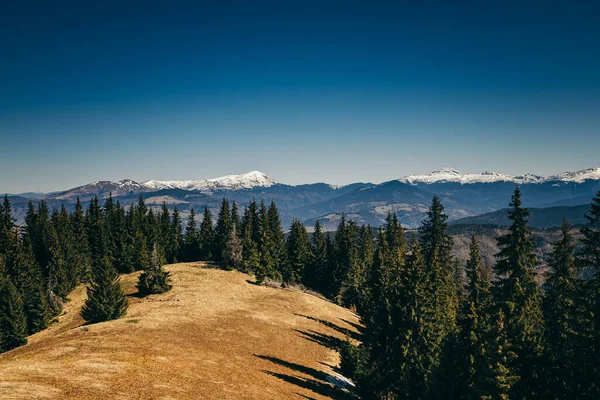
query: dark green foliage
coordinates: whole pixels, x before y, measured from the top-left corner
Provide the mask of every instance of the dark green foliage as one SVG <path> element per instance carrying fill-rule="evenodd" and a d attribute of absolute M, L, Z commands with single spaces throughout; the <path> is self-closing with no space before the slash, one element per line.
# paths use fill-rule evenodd
<path fill-rule="evenodd" d="M 305 272 L 305 266 L 310 264 L 311 251 L 309 238 L 305 227 L 299 220 L 294 219 L 290 227 L 290 231 L 287 240 L 287 256 L 289 264 L 289 267 L 285 269 L 282 278 L 283 283 L 288 284 L 292 284 L 301 282 Z"/>
<path fill-rule="evenodd" d="M 314 231 L 311 240 L 311 263 L 305 267 L 306 273 L 304 279 L 306 285 L 320 291 L 324 292 L 328 286 L 329 276 L 327 245 L 327 235 L 323 230 L 319 220 L 317 220 L 314 227 Z"/>
<path fill-rule="evenodd" d="M 208 207 L 205 206 L 202 222 L 201 222 L 199 235 L 200 239 L 200 259 L 205 260 L 211 260 L 213 257 L 213 251 L 215 250 L 215 246 L 216 242 L 212 219 L 212 215 Z"/>
<path fill-rule="evenodd" d="M 546 322 L 545 331 L 545 354 L 544 363 L 546 370 L 544 377 L 544 386 L 547 398 L 562 399 L 571 399 L 574 393 L 580 393 L 586 389 L 579 387 L 579 381 L 586 372 L 580 361 L 585 359 L 585 354 L 581 354 L 583 314 L 580 308 L 579 290 L 583 286 L 583 282 L 578 278 L 575 266 L 575 243 L 570 231 L 569 223 L 564 219 L 562 227 L 562 236 L 560 240 L 553 244 L 553 251 L 550 258 L 543 304 L 544 317 Z"/>
<path fill-rule="evenodd" d="M 269 229 L 269 236 L 271 249 L 270 252 L 273 262 L 273 268 L 277 273 L 278 276 L 283 276 L 289 268 L 287 257 L 288 253 L 287 253 L 285 236 L 281 224 L 279 212 L 274 201 L 272 201 L 267 212 L 267 221 Z"/>
<path fill-rule="evenodd" d="M 23 309 L 23 305 L 21 296 L 12 282 L 6 275 L 2 259 L 0 259 L 0 352 L 8 351 L 24 344 L 27 343 L 27 321 Z"/>
<path fill-rule="evenodd" d="M 579 362 L 586 366 L 582 391 L 590 398 L 600 398 L 600 382 L 598 378 L 600 374 L 600 191 L 598 191 L 592 202 L 589 212 L 586 216 L 588 224 L 581 228 L 583 251 L 579 260 L 581 265 L 592 277 L 581 292 L 581 296 L 586 300 L 583 304 L 585 310 L 584 321 L 588 328 L 582 332 L 584 338 L 583 347 L 586 351 L 584 360 Z"/>
<path fill-rule="evenodd" d="M 508 233 L 498 238 L 498 244 L 501 249 L 497 256 L 497 261 L 494 270 L 498 278 L 494 283 L 493 291 L 495 304 L 498 311 L 504 315 L 507 335 L 509 346 L 516 356 L 514 362 L 506 366 L 511 369 L 510 373 L 520 377 L 519 383 L 511 387 L 510 396 L 518 398 L 537 393 L 540 384 L 538 365 L 542 351 L 543 319 L 541 308 L 541 298 L 538 286 L 534 278 L 534 269 L 538 262 L 533 250 L 533 242 L 531 238 L 531 232 L 527 224 L 528 210 L 521 207 L 520 191 L 517 187 L 512 197 L 511 208 L 509 212 L 509 218 L 512 222 Z"/>
<path fill-rule="evenodd" d="M 232 222 L 229 204 L 228 200 L 225 197 L 222 201 L 218 215 L 214 233 L 214 251 L 213 256 L 216 261 L 223 261 L 224 252 L 232 234 Z"/>
<path fill-rule="evenodd" d="M 120 279 L 116 270 L 110 263 L 108 257 L 106 257 L 93 266 L 93 273 L 92 280 L 87 290 L 88 297 L 81 311 L 81 316 L 87 321 L 91 323 L 96 323 L 110 320 L 117 319 L 126 313 L 128 304 L 124 294 L 120 286 Z"/>
<path fill-rule="evenodd" d="M 200 236 L 197 228 L 197 224 L 195 210 L 191 208 L 187 223 L 185 230 L 185 234 L 183 238 L 184 246 L 184 260 L 189 261 L 199 261 L 201 254 L 201 249 Z"/>
<path fill-rule="evenodd" d="M 167 262 L 174 263 L 178 261 L 178 258 L 184 259 L 185 257 L 181 255 L 182 250 L 184 247 L 183 228 L 182 222 L 177 206 L 174 206 L 171 221 L 169 232 L 168 243 L 166 250 Z"/>
<path fill-rule="evenodd" d="M 470 257 L 465 267 L 467 278 L 467 292 L 462 301 L 460 316 L 458 320 L 459 330 L 456 355 L 457 359 L 456 367 L 458 378 L 456 384 L 459 397 L 472 399 L 479 398 L 477 394 L 483 391 L 483 373 L 486 368 L 486 342 L 490 329 L 490 317 L 489 313 L 492 299 L 490 290 L 491 284 L 491 275 L 489 270 L 483 265 L 478 243 L 476 237 L 473 235 L 470 247 Z"/>
<path fill-rule="evenodd" d="M 149 265 L 145 268 L 143 273 L 139 277 L 137 287 L 140 295 L 145 296 L 152 294 L 158 294 L 168 292 L 172 287 L 170 281 L 169 272 L 164 269 L 161 264 L 156 244 L 154 244 L 152 254 L 149 261 Z"/>

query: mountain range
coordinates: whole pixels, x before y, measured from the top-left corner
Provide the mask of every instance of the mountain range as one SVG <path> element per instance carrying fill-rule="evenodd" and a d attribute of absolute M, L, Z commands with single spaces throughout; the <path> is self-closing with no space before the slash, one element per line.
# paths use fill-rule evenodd
<path fill-rule="evenodd" d="M 412 175 L 378 184 L 360 182 L 341 186 L 319 183 L 293 185 L 277 182 L 262 172 L 254 171 L 239 175 L 230 175 L 217 178 L 197 180 L 167 181 L 152 180 L 143 182 L 126 179 L 117 182 L 109 181 L 98 181 L 64 191 L 44 194 L 30 193 L 10 196 L 17 220 L 22 222 L 28 202 L 44 200 L 54 207 L 63 205 L 72 210 L 78 196 L 85 203 L 96 195 L 101 199 L 107 198 L 110 194 L 124 206 L 136 201 L 141 194 L 148 205 L 157 207 L 165 203 L 171 208 L 175 205 L 184 213 L 193 207 L 198 210 L 206 205 L 216 214 L 221 199 L 225 197 L 244 206 L 254 198 L 267 201 L 275 200 L 280 210 L 283 224 L 287 226 L 294 217 L 311 226 L 317 218 L 330 230 L 334 229 L 343 213 L 359 223 L 366 223 L 376 226 L 380 225 L 388 212 L 396 212 L 404 226 L 411 228 L 419 225 L 433 196 L 439 195 L 451 220 L 457 220 L 497 211 L 507 207 L 510 201 L 510 196 L 517 184 L 522 189 L 524 206 L 539 208 L 580 206 L 589 204 L 596 191 L 600 190 L 600 168 L 594 168 L 544 177 L 530 174 L 513 176 L 492 172 L 464 174 L 448 167 L 423 175 Z M 464 220 L 471 223 L 478 219 Z"/>

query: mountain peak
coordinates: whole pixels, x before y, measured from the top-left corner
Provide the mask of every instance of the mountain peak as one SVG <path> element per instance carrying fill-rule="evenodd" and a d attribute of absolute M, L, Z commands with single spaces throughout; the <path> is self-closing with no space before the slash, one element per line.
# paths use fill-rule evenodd
<path fill-rule="evenodd" d="M 199 180 L 169 181 L 159 181 L 153 180 L 144 182 L 143 185 L 152 189 L 173 189 L 175 188 L 189 190 L 197 190 L 207 192 L 211 192 L 223 190 L 232 190 L 249 189 L 257 187 L 269 187 L 277 183 L 272 178 L 257 170 L 238 175 L 228 175 L 214 178 Z"/>

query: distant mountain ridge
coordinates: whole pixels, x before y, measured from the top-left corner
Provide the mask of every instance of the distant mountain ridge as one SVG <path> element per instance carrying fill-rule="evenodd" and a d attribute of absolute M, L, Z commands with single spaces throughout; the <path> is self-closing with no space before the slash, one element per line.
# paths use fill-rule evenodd
<path fill-rule="evenodd" d="M 52 207 L 63 205 L 72 210 L 77 198 L 86 203 L 95 196 L 105 200 L 110 194 L 124 206 L 134 202 L 142 195 L 150 207 L 158 207 L 165 202 L 170 209 L 176 205 L 185 215 L 193 206 L 197 211 L 207 205 L 216 213 L 222 198 L 226 197 L 244 207 L 253 199 L 277 202 L 285 227 L 296 217 L 310 226 L 318 219 L 330 230 L 334 229 L 343 214 L 357 222 L 379 226 L 384 220 L 388 212 L 395 212 L 404 226 L 411 228 L 419 226 L 434 195 L 440 196 L 451 221 L 497 211 L 507 207 L 515 185 L 519 185 L 523 194 L 523 202 L 526 207 L 539 208 L 561 206 L 576 206 L 589 204 L 596 191 L 600 190 L 600 168 L 593 168 L 543 177 L 535 175 L 510 176 L 494 172 L 472 173 L 463 174 L 454 169 L 444 168 L 425 175 L 409 175 L 402 178 L 377 184 L 357 182 L 353 184 L 340 186 L 323 183 L 292 185 L 278 182 L 262 172 L 252 171 L 244 174 L 197 180 L 149 181 L 139 182 L 129 179 L 117 181 L 99 181 L 64 191 L 37 195 L 11 196 L 17 219 L 22 222 L 29 199 L 38 202 L 43 199 Z"/>

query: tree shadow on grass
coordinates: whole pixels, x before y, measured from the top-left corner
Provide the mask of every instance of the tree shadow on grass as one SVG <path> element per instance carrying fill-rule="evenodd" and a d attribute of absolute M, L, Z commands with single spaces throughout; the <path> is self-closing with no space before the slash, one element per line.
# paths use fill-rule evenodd
<path fill-rule="evenodd" d="M 294 314 L 294 315 L 303 317 L 313 321 L 317 322 L 342 334 L 355 340 L 361 340 L 361 331 L 357 332 L 353 330 L 337 325 L 329 321 L 302 314 Z M 345 320 L 340 318 L 344 322 L 358 329 L 360 328 L 360 326 L 349 322 Z"/>
<path fill-rule="evenodd" d="M 295 329 L 304 339 L 317 343 L 329 349 L 339 351 L 345 342 L 346 341 L 332 335 L 323 334 L 312 330 L 306 331 L 299 330 Z"/>
<path fill-rule="evenodd" d="M 364 327 L 362 325 L 355 323 L 354 323 L 343 318 L 339 318 L 340 320 L 349 325 L 355 328 L 359 333 L 361 336 L 364 331 Z"/>
<path fill-rule="evenodd" d="M 291 375 L 263 370 L 264 373 L 285 381 L 292 384 L 309 390 L 320 395 L 341 400 L 356 399 L 353 395 L 343 390 L 328 383 L 327 379 L 330 375 L 325 372 L 274 357 L 263 355 L 256 355 L 254 356 L 273 363 L 279 365 L 306 376 L 306 377 Z M 304 395 L 298 394 L 298 395 L 307 399 L 312 399 Z"/>

